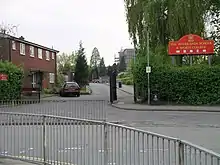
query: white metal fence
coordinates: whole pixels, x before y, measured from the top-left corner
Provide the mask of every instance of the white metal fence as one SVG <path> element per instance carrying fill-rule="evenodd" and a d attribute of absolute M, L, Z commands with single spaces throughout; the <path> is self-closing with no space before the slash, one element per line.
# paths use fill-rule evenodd
<path fill-rule="evenodd" d="M 106 100 L 80 100 L 76 99 L 76 100 L 61 99 L 57 99 L 58 100 L 15 100 L 1 101 L 0 99 L 0 112 L 6 112 L 23 113 L 42 114 L 60 116 L 61 116 L 86 119 L 96 120 L 100 120 L 102 121 L 106 120 L 106 107 L 108 103 Z"/>
<path fill-rule="evenodd" d="M 0 112 L 0 150 L 1 156 L 28 160 L 35 162 L 41 162 L 45 164 L 61 164 L 84 165 L 220 165 L 220 155 L 211 151 L 182 140 L 132 128 L 103 121 L 96 121 L 92 120 L 63 117 L 59 117 L 51 115 L 23 114 L 19 113 L 17 114 L 4 112 Z"/>

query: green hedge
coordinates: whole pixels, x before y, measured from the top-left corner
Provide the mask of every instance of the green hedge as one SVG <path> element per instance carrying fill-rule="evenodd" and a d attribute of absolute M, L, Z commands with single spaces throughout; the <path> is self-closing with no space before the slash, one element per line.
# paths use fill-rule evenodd
<path fill-rule="evenodd" d="M 8 76 L 8 81 L 0 81 L 0 100 L 9 100 L 21 98 L 20 97 L 22 86 L 22 81 L 24 74 L 22 69 L 9 62 L 1 62 L 0 60 L 0 73 L 9 75 Z"/>
<path fill-rule="evenodd" d="M 121 78 L 118 80 L 122 82 L 122 84 L 128 85 L 132 85 L 133 83 L 133 79 L 130 77 L 123 77 L 125 78 Z"/>
<path fill-rule="evenodd" d="M 150 82 L 151 90 L 155 92 L 155 90 L 159 92 L 160 100 L 167 101 L 174 103 L 194 105 L 211 104 L 220 104 L 220 66 L 214 66 L 210 67 L 207 65 L 198 65 L 200 66 L 182 67 L 152 67 L 152 72 L 150 75 Z M 134 68 L 134 77 L 139 89 L 143 91 L 147 91 L 147 75 L 145 72 L 145 68 L 146 64 L 144 63 L 140 64 Z"/>

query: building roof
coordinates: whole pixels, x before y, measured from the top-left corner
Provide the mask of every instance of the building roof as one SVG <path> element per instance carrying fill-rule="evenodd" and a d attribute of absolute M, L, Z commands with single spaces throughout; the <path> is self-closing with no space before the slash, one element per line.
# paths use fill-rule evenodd
<path fill-rule="evenodd" d="M 7 38 L 15 41 L 19 41 L 19 42 L 34 46 L 38 48 L 39 48 L 53 52 L 58 53 L 59 51 L 54 49 L 43 46 L 32 42 L 28 41 L 23 38 L 23 36 L 19 37 L 20 38 L 17 37 L 2 33 L 0 33 L 0 38 Z"/>

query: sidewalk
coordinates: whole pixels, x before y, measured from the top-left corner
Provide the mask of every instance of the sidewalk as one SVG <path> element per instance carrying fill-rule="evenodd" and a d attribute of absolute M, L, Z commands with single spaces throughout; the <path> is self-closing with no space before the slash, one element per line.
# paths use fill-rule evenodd
<path fill-rule="evenodd" d="M 117 88 L 120 90 L 126 93 L 133 95 L 134 94 L 134 90 L 133 85 L 126 85 L 122 84 L 122 88 Z M 118 84 L 117 85 L 118 87 Z"/>
<path fill-rule="evenodd" d="M 122 84 L 122 88 L 119 88 L 118 86 L 118 82 L 117 85 L 117 89 L 129 94 L 132 95 L 134 94 L 134 90 L 133 85 L 126 85 Z M 106 83 L 106 85 L 109 85 L 109 83 Z"/>
<path fill-rule="evenodd" d="M 163 105 L 158 105 L 160 106 L 152 105 L 144 105 L 132 103 L 126 103 L 118 101 L 120 102 L 111 105 L 114 107 L 120 109 L 127 110 L 144 111 L 172 111 L 191 112 L 220 112 L 220 107 L 214 106 L 181 106 Z"/>
<path fill-rule="evenodd" d="M 126 93 L 132 94 L 130 95 L 132 96 L 121 97 L 117 99 L 119 100 L 115 103 L 111 105 L 114 107 L 120 109 L 128 110 L 145 111 L 174 111 L 191 112 L 220 112 L 220 106 L 193 106 L 175 105 L 149 105 L 139 104 L 135 104 L 133 98 L 133 86 L 125 85 L 123 83 L 122 88 L 118 88 L 118 90 L 120 90 Z"/>

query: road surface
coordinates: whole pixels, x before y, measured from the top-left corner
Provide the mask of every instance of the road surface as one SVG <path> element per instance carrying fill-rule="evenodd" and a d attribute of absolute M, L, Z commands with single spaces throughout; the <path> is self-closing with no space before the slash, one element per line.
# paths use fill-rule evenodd
<path fill-rule="evenodd" d="M 107 117 L 109 121 L 121 121 L 125 125 L 163 134 L 169 136 L 171 136 L 186 140 L 198 145 L 203 146 L 206 148 L 211 149 L 219 153 L 220 153 L 220 145 L 219 141 L 220 133 L 220 113 L 208 113 L 202 112 L 204 113 L 192 112 L 154 112 L 150 111 L 146 112 L 140 111 L 133 111 L 121 110 L 109 107 L 107 109 Z M 109 86 L 102 84 L 93 84 L 91 89 L 94 89 L 95 93 L 102 93 L 102 91 L 108 91 Z M 118 97 L 131 97 L 129 94 L 119 91 Z M 107 95 L 107 92 L 104 94 Z"/>
<path fill-rule="evenodd" d="M 106 106 L 106 102 L 100 101 L 102 102 L 96 100 L 108 100 L 109 94 L 109 86 L 102 84 L 91 84 L 91 87 L 94 93 L 90 96 L 82 96 L 79 98 L 63 98 L 57 97 L 47 98 L 44 100 L 58 100 L 58 102 L 46 102 L 42 105 L 37 104 L 35 105 L 31 105 L 19 106 L 9 111 L 20 112 L 25 112 L 31 109 L 31 113 L 37 113 L 54 114 L 58 113 L 59 115 L 66 116 L 66 115 L 78 117 L 85 117 L 95 119 L 102 119 L 105 115 L 103 108 L 104 108 L 107 114 L 106 117 L 108 121 L 119 121 L 123 124 L 133 127 L 140 128 L 145 130 L 163 134 L 169 136 L 177 137 L 181 139 L 187 140 L 193 143 L 204 147 L 220 153 L 220 145 L 219 141 L 220 133 L 220 113 L 214 113 L 172 112 L 153 112 L 131 111 L 120 110 L 107 105 Z M 118 95 L 119 98 L 126 97 L 132 97 L 128 94 L 123 92 L 119 92 Z M 8 109 L 1 108 L 2 111 L 6 111 Z M 70 100 L 74 103 L 70 103 L 69 99 Z M 55 133 L 60 134 L 59 131 Z M 16 138 L 16 135 L 12 136 Z"/>

